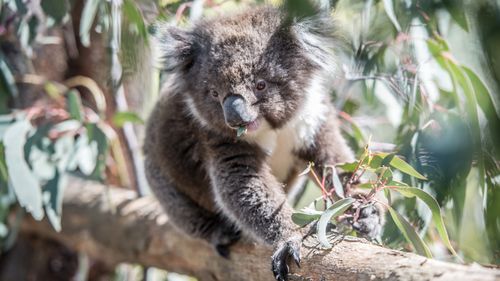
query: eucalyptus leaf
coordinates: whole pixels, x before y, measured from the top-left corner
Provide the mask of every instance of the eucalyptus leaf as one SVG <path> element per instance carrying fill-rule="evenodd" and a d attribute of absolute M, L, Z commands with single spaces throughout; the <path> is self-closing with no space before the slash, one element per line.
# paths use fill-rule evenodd
<path fill-rule="evenodd" d="M 5 147 L 5 155 L 10 184 L 14 190 L 19 204 L 28 210 L 36 220 L 40 220 L 44 217 L 42 202 L 42 193 L 40 185 L 37 179 L 26 162 L 24 152 L 24 146 L 27 140 L 27 136 L 34 129 L 28 120 L 21 120 L 14 123 L 5 133 L 3 140 Z"/>
<path fill-rule="evenodd" d="M 99 128 L 97 124 L 89 124 L 86 126 L 88 136 L 90 141 L 95 141 L 97 144 L 97 153 L 95 169 L 89 177 L 93 179 L 103 181 L 105 176 L 104 171 L 106 163 L 106 156 L 108 148 L 108 141 L 104 132 Z"/>
<path fill-rule="evenodd" d="M 358 162 L 354 161 L 356 162 L 341 163 L 336 165 L 336 167 L 341 169 L 346 172 L 354 172 L 358 164 Z"/>
<path fill-rule="evenodd" d="M 2 52 L 0 52 L 0 82 L 4 88 L 8 91 L 8 94 L 12 97 L 18 97 L 19 93 L 16 85 L 14 77 L 8 65 Z"/>
<path fill-rule="evenodd" d="M 332 173 L 332 180 L 336 194 L 341 198 L 345 198 L 344 189 L 336 170 L 335 167 L 331 167 Z"/>
<path fill-rule="evenodd" d="M 65 173 L 57 171 L 56 176 L 51 180 L 44 186 L 44 190 L 49 194 L 49 200 L 45 207 L 46 213 L 49 220 L 54 229 L 58 232 L 61 230 L 62 201 L 65 188 L 67 184 L 67 177 Z"/>
<path fill-rule="evenodd" d="M 247 129 L 247 128 L 243 126 L 242 126 L 238 128 L 237 131 L 237 137 L 240 137 L 244 135 L 245 133 L 246 135 Z"/>
<path fill-rule="evenodd" d="M 130 0 L 125 0 L 123 3 L 123 12 L 126 18 L 137 27 L 137 30 L 140 36 L 146 39 L 148 34 L 146 26 L 144 22 L 143 17 L 140 10 L 137 7 L 134 1 Z"/>
<path fill-rule="evenodd" d="M 477 102 L 481 109 L 484 113 L 488 121 L 488 125 L 490 129 L 492 136 L 498 138 L 494 141 L 500 141 L 499 130 L 500 122 L 500 118 L 498 112 L 495 107 L 495 103 L 493 102 L 493 98 L 490 92 L 482 81 L 477 74 L 473 72 L 470 68 L 463 66 L 461 67 L 468 77 L 471 83 L 474 90 Z"/>
<path fill-rule="evenodd" d="M 118 127 L 122 127 L 126 122 L 129 122 L 139 124 L 143 124 L 144 122 L 141 117 L 139 117 L 136 113 L 127 111 L 121 111 L 123 112 L 119 112 L 115 113 L 112 119 L 114 125 Z"/>
<path fill-rule="evenodd" d="M 399 157 L 395 155 L 392 159 L 391 158 L 390 165 L 394 168 L 395 168 L 404 173 L 412 176 L 419 179 L 426 180 L 427 178 L 425 177 L 417 171 L 410 165 Z M 378 156 L 386 157 L 390 154 L 386 153 L 377 153 Z"/>
<path fill-rule="evenodd" d="M 420 199 L 428 206 L 432 213 L 432 219 L 437 229 L 439 234 L 445 245 L 450 251 L 453 255 L 458 256 L 456 252 L 452 246 L 450 241 L 448 235 L 443 219 L 441 215 L 440 208 L 438 202 L 429 194 L 423 190 L 413 187 L 405 187 L 401 187 L 393 188 L 393 190 L 397 191 L 406 197 L 417 197 Z"/>
<path fill-rule="evenodd" d="M 401 30 L 401 27 L 396 17 L 394 10 L 394 5 L 392 0 L 383 0 L 384 8 L 385 11 L 388 17 L 391 21 L 395 27 L 398 32 L 402 31 Z"/>
<path fill-rule="evenodd" d="M 68 111 L 70 114 L 71 118 L 76 119 L 74 120 L 83 121 L 82 104 L 80 96 L 80 95 L 78 91 L 74 89 L 71 89 L 67 94 L 67 100 L 66 100 Z"/>
<path fill-rule="evenodd" d="M 30 150 L 29 157 L 30 163 L 34 173 L 40 180 L 49 180 L 55 177 L 56 170 L 56 166 L 50 160 L 50 154 L 45 151 L 40 150 L 37 146 L 32 146 Z"/>
<path fill-rule="evenodd" d="M 69 7 L 69 3 L 65 0 L 42 0 L 41 2 L 41 6 L 44 12 L 49 16 L 54 19 L 55 23 L 60 23 L 65 16 L 68 12 Z"/>
<path fill-rule="evenodd" d="M 466 31 L 469 31 L 467 17 L 466 18 L 466 13 L 467 9 L 465 9 L 465 8 L 462 1 L 450 0 L 443 0 L 443 3 L 446 9 L 456 23 Z"/>
<path fill-rule="evenodd" d="M 309 214 L 298 212 L 294 212 L 292 215 L 292 221 L 296 224 L 302 227 L 320 218 L 321 216 L 321 214 Z"/>
<path fill-rule="evenodd" d="M 334 203 L 323 213 L 319 219 L 317 226 L 317 233 L 319 242 L 326 248 L 331 248 L 332 246 L 328 240 L 326 235 L 326 231 L 328 223 L 331 219 L 336 217 L 344 213 L 355 201 L 353 198 L 345 198 L 339 200 Z"/>
<path fill-rule="evenodd" d="M 90 32 L 96 15 L 100 0 L 86 0 L 82 13 L 81 17 L 79 33 L 81 42 L 83 46 L 88 47 L 90 46 Z"/>
<path fill-rule="evenodd" d="M 432 255 L 428 247 L 425 243 L 417 233 L 410 223 L 401 215 L 391 207 L 389 205 L 388 208 L 389 212 L 393 220 L 398 228 L 403 234 L 407 241 L 412 244 L 418 254 L 425 256 L 432 259 Z"/>

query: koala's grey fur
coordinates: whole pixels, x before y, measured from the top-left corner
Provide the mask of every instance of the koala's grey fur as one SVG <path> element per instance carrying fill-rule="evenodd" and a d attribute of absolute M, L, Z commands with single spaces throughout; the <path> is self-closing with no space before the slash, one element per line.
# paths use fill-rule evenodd
<path fill-rule="evenodd" d="M 222 255 L 228 256 L 228 248 L 242 233 L 275 247 L 272 265 L 277 280 L 286 280 L 288 269 L 286 262 L 290 257 L 299 262 L 300 247 L 303 234 L 291 220 L 292 208 L 287 204 L 286 191 L 310 160 L 318 166 L 353 160 L 353 155 L 339 131 L 335 110 L 330 102 L 331 82 L 336 66 L 332 50 L 336 45 L 333 26 L 328 15 L 302 19 L 288 19 L 279 9 L 266 7 L 246 11 L 236 15 L 201 21 L 189 30 L 165 27 L 160 30 L 159 41 L 165 66 L 171 77 L 162 91 L 162 95 L 148 121 L 144 148 L 147 177 L 153 190 L 174 224 L 188 234 L 211 241 Z M 244 105 L 243 126 L 251 127 L 252 120 L 259 126 L 238 139 L 234 124 L 229 124 L 227 101 L 236 97 Z M 265 91 L 257 91 L 255 85 L 260 79 L 266 82 Z"/>

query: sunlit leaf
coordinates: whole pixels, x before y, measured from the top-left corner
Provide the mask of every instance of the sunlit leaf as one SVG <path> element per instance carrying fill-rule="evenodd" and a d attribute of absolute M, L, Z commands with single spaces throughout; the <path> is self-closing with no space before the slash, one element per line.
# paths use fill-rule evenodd
<path fill-rule="evenodd" d="M 390 162 L 390 165 L 395 168 L 404 173 L 412 176 L 419 179 L 426 180 L 426 177 L 425 177 L 414 169 L 414 168 L 403 160 L 398 156 L 394 156 Z M 385 157 L 389 154 L 386 153 L 377 153 L 377 155 L 384 157 Z"/>
<path fill-rule="evenodd" d="M 134 1 L 129 0 L 125 0 L 123 3 L 123 12 L 125 17 L 132 23 L 137 27 L 138 33 L 144 38 L 148 37 L 147 36 L 147 29 L 142 16 L 141 12 L 137 7 Z"/>
<path fill-rule="evenodd" d="M 345 198 L 337 201 L 324 212 L 321 216 L 318 222 L 317 227 L 317 231 L 318 239 L 323 246 L 329 248 L 333 247 L 327 238 L 326 233 L 327 226 L 331 219 L 336 217 L 344 213 L 355 201 L 353 198 Z"/>
<path fill-rule="evenodd" d="M 391 21 L 395 27 L 398 32 L 402 31 L 401 30 L 401 27 L 396 17 L 394 10 L 394 5 L 392 0 L 383 0 L 384 5 L 384 9 L 388 17 Z"/>
<path fill-rule="evenodd" d="M 98 154 L 98 145 L 96 140 L 88 142 L 88 138 L 81 136 L 81 141 L 79 138 L 79 143 L 77 153 L 74 155 L 77 160 L 78 166 L 80 171 L 86 176 L 90 176 L 96 167 Z"/>
<path fill-rule="evenodd" d="M 138 124 L 143 124 L 144 122 L 137 114 L 133 112 L 123 111 L 122 112 L 118 112 L 114 114 L 113 119 L 113 124 L 117 126 L 117 127 L 121 127 L 127 122 Z"/>
<path fill-rule="evenodd" d="M 299 212 L 294 212 L 292 215 L 292 221 L 296 224 L 302 227 L 320 218 L 321 214 L 315 214 L 317 215 L 312 214 L 308 214 Z"/>
<path fill-rule="evenodd" d="M 81 121 L 83 120 L 82 105 L 80 95 L 78 91 L 73 89 L 67 93 L 67 106 L 71 117 L 76 120 Z"/>
<path fill-rule="evenodd" d="M 13 188 L 20 205 L 26 208 L 32 215 L 35 219 L 40 220 L 43 218 L 42 194 L 40 184 L 28 165 L 25 160 L 24 147 L 28 134 L 33 128 L 30 122 L 26 120 L 21 120 L 13 124 L 5 133 L 3 140 L 5 147 L 5 155 L 7 167 L 9 175 L 9 180 Z"/>
<path fill-rule="evenodd" d="M 396 211 L 392 207 L 388 206 L 389 212 L 393 220 L 398 228 L 403 234 L 407 241 L 412 244 L 418 254 L 425 256 L 432 259 L 432 255 L 428 247 L 408 221 Z"/>
<path fill-rule="evenodd" d="M 341 169 L 346 172 L 354 172 L 358 164 L 358 162 L 349 162 L 347 163 L 341 163 L 336 165 L 336 167 Z"/>
<path fill-rule="evenodd" d="M 41 150 L 36 146 L 32 146 L 29 153 L 29 161 L 34 173 L 39 179 L 44 180 L 49 180 L 54 177 L 56 172 L 56 168 L 54 164 L 50 160 L 50 154 Z"/>
<path fill-rule="evenodd" d="M 88 47 L 90 46 L 90 32 L 96 15 L 98 6 L 99 6 L 100 0 L 86 0 L 82 13 L 81 17 L 79 33 L 81 42 L 83 46 Z"/>
<path fill-rule="evenodd" d="M 392 161 L 396 155 L 395 153 L 391 153 L 384 157 L 382 163 L 381 161 L 381 166 L 389 166 Z"/>
<path fill-rule="evenodd" d="M 432 213 L 432 219 L 437 229 L 439 234 L 445 245 L 450 251 L 452 253 L 457 257 L 457 254 L 452 246 L 447 233 L 443 219 L 441 215 L 440 208 L 437 202 L 431 195 L 424 191 L 418 188 L 410 187 L 398 187 L 392 189 L 397 191 L 406 197 L 412 197 L 416 196 L 420 199 L 428 206 Z"/>
<path fill-rule="evenodd" d="M 500 124 L 500 118 L 498 114 L 490 92 L 485 85 L 477 75 L 468 67 L 462 66 L 462 68 L 468 77 L 472 85 L 478 105 L 479 105 L 488 120 L 490 129 L 493 136 L 498 137 L 499 131 L 498 131 Z"/>
<path fill-rule="evenodd" d="M 344 189 L 339 177 L 335 168 L 336 167 L 332 167 L 332 180 L 336 194 L 341 198 L 345 198 Z"/>

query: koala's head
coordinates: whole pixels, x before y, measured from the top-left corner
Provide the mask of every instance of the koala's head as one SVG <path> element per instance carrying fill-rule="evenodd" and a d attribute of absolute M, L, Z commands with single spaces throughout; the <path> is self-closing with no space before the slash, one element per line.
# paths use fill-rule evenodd
<path fill-rule="evenodd" d="M 332 47 L 336 45 L 332 33 L 332 25 L 329 17 L 320 17 L 298 20 L 286 18 L 280 10 L 272 8 L 260 8 L 232 16 L 202 21 L 189 30 L 183 30 L 171 27 L 163 28 L 160 37 L 161 51 L 166 69 L 174 73 L 179 94 L 184 95 L 190 111 L 195 118 L 205 126 L 224 132 L 235 133 L 236 129 L 244 127 L 250 132 L 257 130 L 265 123 L 274 129 L 281 127 L 295 115 L 310 91 L 314 78 L 326 76 L 333 69 Z"/>

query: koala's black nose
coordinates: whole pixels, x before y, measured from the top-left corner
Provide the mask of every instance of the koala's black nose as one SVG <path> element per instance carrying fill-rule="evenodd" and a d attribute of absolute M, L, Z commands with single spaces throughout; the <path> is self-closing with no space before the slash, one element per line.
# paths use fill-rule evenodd
<path fill-rule="evenodd" d="M 224 100 L 223 107 L 224 115 L 226 123 L 230 126 L 234 128 L 240 127 L 245 125 L 250 122 L 254 119 L 249 109 L 246 101 L 241 96 L 237 95 L 230 95 Z"/>

